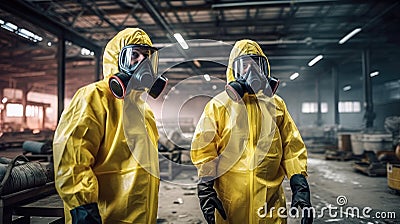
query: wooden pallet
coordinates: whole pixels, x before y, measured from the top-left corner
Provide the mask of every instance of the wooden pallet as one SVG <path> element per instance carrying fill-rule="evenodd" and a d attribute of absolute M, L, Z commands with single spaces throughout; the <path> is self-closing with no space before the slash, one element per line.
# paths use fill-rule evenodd
<path fill-rule="evenodd" d="M 325 159 L 328 160 L 346 161 L 351 160 L 353 155 L 352 156 L 352 152 L 346 151 L 341 151 L 327 150 L 325 153 Z"/>
<path fill-rule="evenodd" d="M 378 162 L 373 163 L 369 163 L 358 161 L 353 164 L 353 168 L 357 171 L 372 177 L 382 176 L 386 176 L 386 168 L 385 164 Z"/>

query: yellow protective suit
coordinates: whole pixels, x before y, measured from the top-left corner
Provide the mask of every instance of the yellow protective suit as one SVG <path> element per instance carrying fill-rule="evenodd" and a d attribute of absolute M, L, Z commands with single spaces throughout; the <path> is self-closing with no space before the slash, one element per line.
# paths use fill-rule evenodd
<path fill-rule="evenodd" d="M 150 38 L 143 30 L 134 28 L 127 28 L 116 35 L 106 46 L 103 57 L 103 69 L 104 79 L 95 83 L 80 88 L 74 96 L 69 106 L 64 111 L 61 117 L 55 134 L 53 146 L 56 189 L 64 203 L 66 223 L 71 223 L 70 210 L 82 205 L 97 202 L 103 223 L 156 223 L 158 203 L 158 191 L 159 187 L 157 147 L 158 134 L 153 113 L 140 96 L 142 92 L 132 91 L 125 101 L 115 98 L 109 89 L 108 84 L 108 78 L 118 72 L 118 55 L 123 46 L 130 44 L 145 44 L 152 45 Z M 123 121 L 124 105 L 129 99 L 129 106 L 135 113 L 127 120 L 136 122 L 128 131 Z M 139 164 L 137 157 L 140 153 L 156 156 L 151 158 L 153 164 L 152 173 L 148 172 L 149 164 Z M 125 138 L 124 131 L 129 137 Z M 143 157 L 148 159 L 148 155 Z"/>
<path fill-rule="evenodd" d="M 286 208 L 285 196 L 281 184 L 285 177 L 291 178 L 293 174 L 300 174 L 307 175 L 307 154 L 305 146 L 298 130 L 288 111 L 284 102 L 279 96 L 275 95 L 271 98 L 259 93 L 255 95 L 245 94 L 241 103 L 234 103 L 224 91 L 218 95 L 207 104 L 196 128 L 192 143 L 191 157 L 200 177 L 212 176 L 216 177 L 214 185 L 218 195 L 222 202 L 228 217 L 225 222 L 216 210 L 216 223 L 252 224 L 259 223 L 286 223 L 286 219 L 279 218 L 277 214 L 279 206 Z M 258 44 L 250 40 L 241 40 L 236 43 L 230 55 L 228 68 L 226 73 L 228 83 L 234 80 L 232 69 L 232 62 L 236 57 L 246 54 L 253 54 L 265 56 Z"/>

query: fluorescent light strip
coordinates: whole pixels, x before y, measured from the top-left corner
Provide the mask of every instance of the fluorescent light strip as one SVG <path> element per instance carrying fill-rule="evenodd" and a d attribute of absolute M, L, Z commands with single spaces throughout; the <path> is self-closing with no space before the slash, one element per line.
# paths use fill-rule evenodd
<path fill-rule="evenodd" d="M 39 41 L 42 41 L 43 39 L 41 36 L 35 35 L 34 38 Z"/>
<path fill-rule="evenodd" d="M 183 38 L 181 34 L 179 33 L 175 33 L 174 35 L 175 39 L 176 39 L 183 49 L 188 49 L 189 47 L 186 42 Z"/>
<path fill-rule="evenodd" d="M 351 90 L 352 87 L 350 86 L 352 85 L 348 85 L 343 87 L 343 91 L 347 91 Z"/>
<path fill-rule="evenodd" d="M 349 33 L 345 36 L 339 41 L 339 44 L 343 44 L 352 37 L 358 33 L 362 30 L 361 28 L 357 28 L 355 29 L 351 32 Z"/>
<path fill-rule="evenodd" d="M 31 37 L 23 33 L 17 33 L 18 35 L 23 37 L 27 39 L 31 39 Z"/>
<path fill-rule="evenodd" d="M 14 30 L 17 30 L 19 28 L 17 26 L 12 23 L 8 22 L 6 22 L 5 25 L 10 28 Z"/>
<path fill-rule="evenodd" d="M 14 30 L 5 24 L 4 24 L 2 25 L 1 26 L 1 27 L 11 32 L 14 32 Z"/>
<path fill-rule="evenodd" d="M 310 67 L 317 63 L 319 61 L 323 58 L 323 55 L 319 55 L 317 56 L 308 63 L 308 67 L 309 65 Z"/>
<path fill-rule="evenodd" d="M 379 75 L 379 71 L 375 71 L 370 73 L 370 77 L 373 77 Z"/>
<path fill-rule="evenodd" d="M 31 37 L 35 37 L 35 34 L 30 31 L 23 28 L 22 27 L 19 31 L 20 33 Z"/>
<path fill-rule="evenodd" d="M 299 75 L 300 74 L 296 72 L 294 73 L 290 76 L 290 80 L 292 80 L 296 79 Z"/>
<path fill-rule="evenodd" d="M 1 27 L 11 32 L 15 33 L 20 36 L 30 40 L 34 42 L 41 41 L 43 40 L 43 38 L 28 30 L 23 28 L 17 28 L 19 27 L 14 24 L 9 22 L 6 22 L 0 19 L 0 23 Z"/>

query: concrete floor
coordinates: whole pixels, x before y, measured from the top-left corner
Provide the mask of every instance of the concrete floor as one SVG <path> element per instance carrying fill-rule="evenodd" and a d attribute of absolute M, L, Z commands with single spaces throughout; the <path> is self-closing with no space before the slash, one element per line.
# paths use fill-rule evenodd
<path fill-rule="evenodd" d="M 400 223 L 400 195 L 396 194 L 387 187 L 387 177 L 371 177 L 354 171 L 353 167 L 354 161 L 337 161 L 325 160 L 323 154 L 309 154 L 309 159 L 308 163 L 309 175 L 308 181 L 311 189 L 312 197 L 312 203 L 316 211 L 317 217 L 313 223 L 363 223 L 367 224 Z M 185 170 L 178 175 L 175 179 L 170 182 L 164 181 L 161 182 L 159 198 L 159 214 L 158 212 L 159 223 L 167 224 L 200 223 L 206 223 L 199 208 L 195 185 L 190 185 L 190 182 L 194 182 L 195 171 L 191 170 L 187 171 Z M 289 182 L 285 179 L 283 185 L 287 199 L 290 204 L 291 194 Z M 289 218 L 287 223 L 291 224 L 300 223 L 300 219 L 295 219 Z M 359 217 L 352 217 L 351 214 L 355 214 L 359 211 Z M 343 205 L 341 204 L 344 199 L 348 202 Z M 378 215 L 388 217 L 379 219 Z M 330 206 L 331 216 L 329 213 Z"/>
<path fill-rule="evenodd" d="M 325 160 L 323 154 L 314 154 L 310 153 L 308 163 L 309 171 L 309 176 L 308 180 L 310 185 L 312 196 L 312 203 L 316 210 L 317 217 L 313 223 L 362 223 L 369 224 L 392 223 L 400 223 L 400 195 L 396 194 L 389 190 L 386 177 L 371 177 L 354 171 L 352 165 L 355 161 L 331 161 Z M 194 184 L 196 180 L 196 171 L 193 169 L 185 169 L 178 174 L 173 180 L 169 181 L 163 180 L 160 185 L 159 202 L 158 223 L 167 224 L 176 224 L 183 223 L 187 224 L 206 223 L 200 210 L 196 192 L 196 187 Z M 38 224 L 48 223 L 52 219 L 37 217 L 31 218 L 31 223 Z M 291 196 L 289 183 L 286 179 L 283 184 L 289 204 Z M 358 209 L 360 212 L 360 217 L 351 217 L 351 213 L 356 214 L 354 210 L 348 209 Z M 300 223 L 299 219 L 294 219 L 288 218 L 288 224 Z M 337 198 L 348 201 L 345 205 L 339 206 Z M 365 217 L 361 214 L 364 209 L 370 217 Z M 378 218 L 377 215 L 386 215 L 387 218 Z M 329 215 L 329 208 L 330 206 L 332 215 Z M 388 217 L 395 215 L 395 217 L 390 218 Z"/>

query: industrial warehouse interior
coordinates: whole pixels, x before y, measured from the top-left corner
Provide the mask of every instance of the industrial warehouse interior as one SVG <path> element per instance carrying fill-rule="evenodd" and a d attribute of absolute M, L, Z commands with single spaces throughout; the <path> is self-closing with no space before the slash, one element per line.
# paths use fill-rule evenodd
<path fill-rule="evenodd" d="M 139 28 L 145 31 L 158 51 L 158 74 L 168 78 L 167 86 L 155 100 L 146 93 L 141 96 L 152 111 L 158 133 L 157 144 L 159 173 L 155 175 L 159 181 L 158 199 L 149 203 L 156 208 L 156 221 L 136 221 L 132 223 L 207 223 L 200 204 L 198 166 L 194 164 L 192 150 L 203 117 L 206 106 L 227 90 L 227 71 L 230 65 L 230 55 L 237 41 L 250 39 L 257 42 L 268 59 L 270 76 L 280 80 L 275 95 L 282 98 L 300 134 L 306 148 L 307 178 L 314 215 L 313 223 L 360 223 L 369 224 L 400 223 L 400 75 L 398 68 L 400 57 L 400 2 L 396 0 L 379 1 L 375 0 L 281 0 L 259 1 L 215 0 L 97 0 L 9 0 L 0 3 L 0 223 L 71 223 L 65 215 L 69 212 L 58 191 L 55 167 L 61 163 L 54 150 L 55 135 L 62 140 L 64 132 L 56 133 L 63 111 L 76 101 L 72 98 L 83 87 L 104 79 L 104 50 L 109 41 L 126 28 Z M 291 176 L 285 175 L 281 186 L 287 201 L 283 219 L 291 224 L 302 223 L 302 215 L 290 215 L 293 191 Z M 245 202 L 237 206 L 258 217 L 247 223 L 282 223 L 278 220 L 266 222 L 260 211 L 271 210 L 270 205 L 254 209 Z M 129 96 L 123 99 L 109 98 L 124 103 L 124 116 L 134 116 L 128 109 L 131 103 Z M 226 209 L 229 221 L 221 222 L 221 215 L 216 215 L 216 223 L 244 223 L 235 220 L 233 211 Z M 127 139 L 121 140 L 133 151 L 129 142 L 128 119 L 124 117 L 123 126 Z M 254 127 L 264 123 L 258 120 L 243 129 L 247 134 Z M 268 160 L 273 152 L 268 148 L 261 161 Z M 273 116 L 281 113 L 280 108 L 274 108 Z M 144 129 L 148 128 L 147 115 Z M 72 124 L 77 120 L 63 121 Z M 225 208 L 227 200 L 221 200 Z M 271 187 L 266 183 L 267 192 Z M 248 191 L 253 196 L 251 186 Z M 262 118 L 270 116 L 263 113 Z"/>

